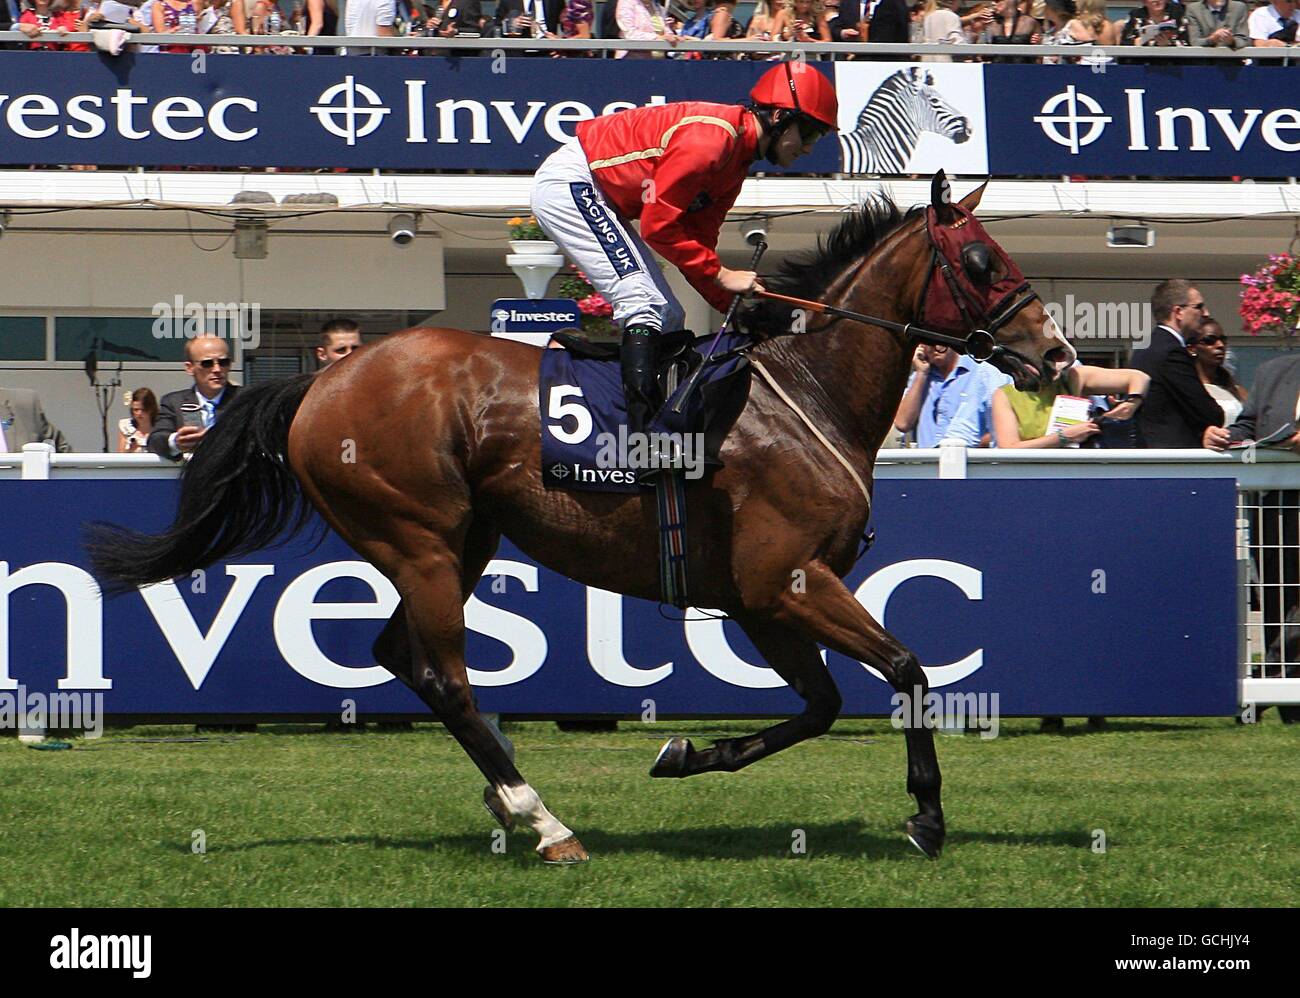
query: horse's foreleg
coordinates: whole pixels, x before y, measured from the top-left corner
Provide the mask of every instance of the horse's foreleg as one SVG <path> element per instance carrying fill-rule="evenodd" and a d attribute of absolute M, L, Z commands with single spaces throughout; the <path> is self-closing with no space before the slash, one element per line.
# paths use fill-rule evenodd
<path fill-rule="evenodd" d="M 927 679 L 915 655 L 890 634 L 865 609 L 829 568 L 817 562 L 806 566 L 806 588 L 802 593 L 787 592 L 781 599 L 776 619 L 787 622 L 812 640 L 877 669 L 895 689 L 922 704 L 929 688 Z M 931 727 L 909 723 L 904 728 L 908 759 L 908 792 L 914 795 L 921 810 L 906 823 L 911 841 L 929 857 L 938 857 L 945 833 L 941 799 L 941 777 Z"/>
<path fill-rule="evenodd" d="M 514 766 L 504 739 L 480 714 L 468 679 L 464 656 L 463 581 L 460 560 L 447 551 L 429 550 L 427 545 L 421 558 L 404 573 L 398 588 L 402 592 L 411 639 L 413 688 L 428 703 L 488 780 L 491 789 L 485 800 L 493 814 L 507 826 L 517 821 L 530 825 L 540 836 L 538 851 L 547 863 L 569 863 L 587 860 L 586 852 L 571 831 L 555 818 Z"/>
<path fill-rule="evenodd" d="M 755 615 L 736 618 L 766 662 L 806 700 L 806 710 L 793 718 L 749 736 L 720 740 L 707 749 L 695 750 L 686 739 L 672 739 L 664 746 L 651 771 L 652 776 L 681 777 L 712 771 L 735 771 L 804 740 L 824 734 L 832 725 L 842 705 L 840 694 L 814 643 L 788 627 Z"/>

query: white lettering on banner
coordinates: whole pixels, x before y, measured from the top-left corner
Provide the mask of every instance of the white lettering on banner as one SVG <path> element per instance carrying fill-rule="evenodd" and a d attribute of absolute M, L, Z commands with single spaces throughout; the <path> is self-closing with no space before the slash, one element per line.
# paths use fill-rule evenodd
<path fill-rule="evenodd" d="M 30 126 L 25 119 L 29 116 L 38 117 L 56 117 L 59 109 L 53 100 L 43 95 L 25 95 L 12 100 L 6 114 L 6 121 L 11 131 L 20 137 L 35 139 L 50 137 L 58 132 L 59 126 L 55 124 L 39 129 Z"/>
<path fill-rule="evenodd" d="M 447 144 L 458 144 L 461 140 L 457 134 L 455 112 L 462 109 L 470 111 L 471 128 L 471 136 L 469 140 L 471 144 L 491 144 L 488 135 L 487 114 L 485 106 L 481 102 L 465 99 L 445 99 L 434 104 L 439 110 L 439 132 L 438 143 Z"/>
<path fill-rule="evenodd" d="M 858 587 L 855 596 L 876 621 L 884 627 L 887 604 L 897 587 L 907 580 L 923 577 L 936 577 L 952 583 L 970 600 L 982 600 L 982 573 L 977 569 L 955 562 L 939 559 L 915 559 L 889 565 L 870 576 Z M 976 672 L 983 664 L 983 651 L 981 647 L 953 664 L 935 666 L 923 666 L 931 687 L 940 687 L 957 682 Z M 864 664 L 865 669 L 883 681 L 884 677 L 876 670 Z"/>
<path fill-rule="evenodd" d="M 515 111 L 515 101 L 492 101 L 491 106 L 496 109 L 516 143 L 520 144 L 524 142 L 536 119 L 541 110 L 545 105 L 545 101 L 529 101 L 527 105 L 528 111 L 524 121 L 520 121 Z"/>
<path fill-rule="evenodd" d="M 230 97 L 219 99 L 205 112 L 200 102 L 190 97 L 178 96 L 162 98 L 152 109 L 148 116 L 154 131 L 138 127 L 134 109 L 149 106 L 149 98 L 135 95 L 131 89 L 119 88 L 108 101 L 115 109 L 113 117 L 117 136 L 132 140 L 143 140 L 154 134 L 172 141 L 187 141 L 201 137 L 205 133 L 202 125 L 183 130 L 175 127 L 179 120 L 204 121 L 214 136 L 228 142 L 246 141 L 257 134 L 257 127 L 237 131 L 226 122 L 226 114 L 233 107 L 241 107 L 254 114 L 258 111 L 256 102 L 250 98 Z M 107 132 L 103 97 L 81 93 L 70 97 L 62 110 L 56 102 L 42 94 L 9 95 L 0 93 L 0 106 L 8 102 L 4 117 L 5 123 L 14 136 L 27 139 L 51 138 L 61 130 L 69 137 L 77 139 L 94 139 Z M 48 125 L 30 119 L 55 119 Z M 65 112 L 69 121 L 58 121 Z"/>
<path fill-rule="evenodd" d="M 723 619 L 688 618 L 684 626 L 686 640 L 692 654 L 703 668 L 719 679 L 732 685 L 752 689 L 769 689 L 784 686 L 785 682 L 776 671 L 766 666 L 749 663 L 734 652 L 726 637 Z"/>
<path fill-rule="evenodd" d="M 47 562 L 30 565 L 10 574 L 8 561 L 0 561 L 0 689 L 17 689 L 17 683 L 9 675 L 9 614 L 11 593 L 28 585 L 48 585 L 60 591 L 66 601 L 66 677 L 57 681 L 60 689 L 108 690 L 112 688 L 112 682 L 103 676 L 103 626 L 102 599 L 94 578 L 81 568 L 61 562 Z"/>
<path fill-rule="evenodd" d="M 545 633 L 531 620 L 518 614 L 484 603 L 472 595 L 465 605 L 465 623 L 468 628 L 500 641 L 511 648 L 512 658 L 506 669 L 486 671 L 467 668 L 467 675 L 472 685 L 478 687 L 513 685 L 530 677 L 542 667 L 548 655 L 548 643 Z M 527 592 L 536 593 L 539 589 L 539 572 L 535 565 L 502 559 L 495 559 L 489 562 L 484 574 L 488 576 L 508 576 L 522 582 Z"/>
<path fill-rule="evenodd" d="M 428 139 L 426 134 L 423 96 L 427 80 L 406 80 L 407 91 L 408 131 L 406 139 L 406 143 L 427 143 Z"/>
<path fill-rule="evenodd" d="M 276 606 L 273 621 L 273 632 L 278 649 L 288 665 L 305 678 L 322 685 L 340 689 L 357 689 L 380 685 L 394 677 L 383 666 L 349 667 L 332 661 L 322 653 L 312 634 L 312 621 L 320 619 L 386 619 L 394 613 L 400 599 L 392 583 L 370 564 L 362 561 L 344 561 L 325 564 L 309 570 L 293 581 L 285 590 Z M 314 597 L 327 582 L 339 578 L 355 578 L 368 584 L 376 594 L 376 601 L 368 603 L 317 603 Z"/>
<path fill-rule="evenodd" d="M 562 126 L 575 123 L 595 117 L 594 113 L 588 105 L 577 101 L 562 101 L 547 109 L 544 119 L 544 125 L 547 135 L 556 142 L 567 142 L 572 136 L 570 131 L 566 131 Z"/>
<path fill-rule="evenodd" d="M 613 684 L 625 687 L 642 687 L 652 685 L 665 679 L 674 671 L 671 660 L 656 667 L 641 669 L 629 664 L 623 655 L 623 599 L 621 595 L 593 587 L 586 587 L 587 653 L 589 662 L 596 673 Z"/>
<path fill-rule="evenodd" d="M 140 588 L 139 592 L 162 634 L 195 690 L 199 690 L 234 629 L 261 580 L 275 574 L 274 565 L 227 565 L 226 572 L 234 581 L 210 626 L 206 635 L 201 632 L 183 597 L 172 580 Z"/>
<path fill-rule="evenodd" d="M 1240 152 L 1259 121 L 1259 137 L 1268 147 L 1285 152 L 1300 152 L 1300 136 L 1293 142 L 1291 136 L 1300 131 L 1300 109 L 1278 108 L 1266 113 L 1260 108 L 1199 108 L 1191 106 L 1165 106 L 1151 112 L 1158 127 L 1159 141 L 1157 151 L 1207 152 L 1212 150 L 1214 141 L 1209 124 L 1211 119 L 1233 150 Z M 1069 148 L 1072 155 L 1078 155 L 1083 147 L 1095 142 L 1112 120 L 1098 101 L 1072 84 L 1048 99 L 1034 118 L 1049 140 Z M 1146 88 L 1125 88 L 1129 151 L 1151 151 L 1147 139 Z M 1180 142 L 1180 123 L 1186 142 Z"/>

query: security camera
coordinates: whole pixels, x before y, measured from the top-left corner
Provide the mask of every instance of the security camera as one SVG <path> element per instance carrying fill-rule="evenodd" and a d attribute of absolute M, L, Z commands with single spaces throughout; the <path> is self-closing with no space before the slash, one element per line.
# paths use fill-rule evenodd
<path fill-rule="evenodd" d="M 417 217 L 411 214 L 402 213 L 394 215 L 390 218 L 387 229 L 390 238 L 395 245 L 404 247 L 409 245 L 414 240 L 418 227 Z"/>
<path fill-rule="evenodd" d="M 1152 248 L 1155 243 L 1155 233 L 1152 228 L 1144 224 L 1129 224 L 1127 225 L 1114 225 L 1109 227 L 1107 233 L 1107 247 L 1112 248 Z"/>
<path fill-rule="evenodd" d="M 762 242 L 766 242 L 768 234 L 768 219 L 761 217 L 745 220 L 740 223 L 740 230 L 743 238 L 748 245 L 756 247 Z"/>

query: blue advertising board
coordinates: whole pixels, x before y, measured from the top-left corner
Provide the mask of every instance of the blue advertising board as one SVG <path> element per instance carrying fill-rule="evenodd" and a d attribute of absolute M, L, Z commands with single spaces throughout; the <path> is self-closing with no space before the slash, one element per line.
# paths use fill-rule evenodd
<path fill-rule="evenodd" d="M 1234 484 L 1231 480 L 1151 479 L 1044 481 L 877 481 L 875 522 L 879 540 L 846 580 L 861 602 L 918 655 L 936 691 L 998 694 L 1001 714 L 1207 715 L 1232 713 L 1236 707 Z M 398 600 L 390 585 L 331 534 L 319 548 L 303 539 L 140 592 L 104 600 L 95 588 L 79 538 L 83 521 L 94 517 L 155 531 L 169 523 L 175 485 L 169 480 L 74 480 L 0 483 L 7 527 L 0 541 L 0 689 L 101 691 L 108 714 L 164 716 L 338 714 L 347 698 L 364 714 L 427 714 L 414 695 L 372 662 L 370 645 Z M 536 565 L 505 542 L 466 608 L 468 660 L 482 709 L 515 715 L 641 715 L 649 699 L 660 716 L 779 716 L 799 711 L 802 702 L 761 660 L 734 622 L 671 620 L 653 604 L 586 587 Z M 889 714 L 892 690 L 861 663 L 827 653 L 848 715 Z"/>
<path fill-rule="evenodd" d="M 690 100 L 741 103 L 768 63 L 751 61 L 567 59 L 559 73 L 554 60 L 519 56 L 254 58 L 234 55 L 124 54 L 5 51 L 0 53 L 0 164 L 192 165 L 532 171 L 587 118 L 641 105 Z M 790 168 L 799 173 L 889 176 L 924 174 L 942 168 L 955 175 L 1035 176 L 1288 177 L 1300 146 L 1300 96 L 1288 67 L 1184 64 L 1032 65 L 869 61 L 813 63 L 835 84 L 840 103 L 839 138 L 824 140 Z M 762 160 L 753 169 L 778 174 L 784 171 Z"/>

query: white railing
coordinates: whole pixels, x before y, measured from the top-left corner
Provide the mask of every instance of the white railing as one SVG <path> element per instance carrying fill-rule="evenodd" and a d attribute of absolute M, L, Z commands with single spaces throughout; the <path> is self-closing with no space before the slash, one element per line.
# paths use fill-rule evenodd
<path fill-rule="evenodd" d="M 1290 647 L 1300 648 L 1300 622 L 1287 626 L 1287 599 L 1268 598 L 1270 590 L 1283 594 L 1285 580 L 1300 594 L 1300 541 L 1289 543 L 1291 526 L 1300 537 L 1300 457 L 1254 448 L 1224 454 L 1206 450 L 1029 450 L 968 449 L 953 440 L 936 449 L 884 449 L 878 455 L 874 476 L 881 479 L 1009 480 L 1050 477 L 1079 479 L 1184 478 L 1222 478 L 1235 480 L 1237 489 L 1238 653 L 1239 703 L 1300 705 L 1300 661 L 1268 661 L 1270 648 L 1287 628 L 1295 628 L 1296 642 L 1281 641 L 1282 654 Z M 174 478 L 181 465 L 152 454 L 57 454 L 49 444 L 26 444 L 22 454 L 0 454 L 0 479 Z M 1290 676 L 1267 674 L 1273 670 Z M 1258 608 L 1251 608 L 1253 594 Z"/>

